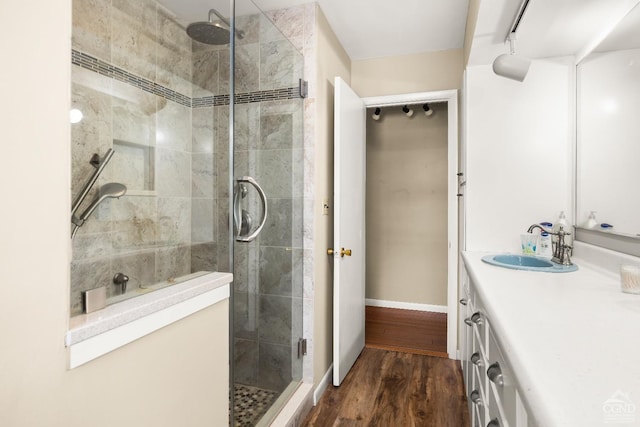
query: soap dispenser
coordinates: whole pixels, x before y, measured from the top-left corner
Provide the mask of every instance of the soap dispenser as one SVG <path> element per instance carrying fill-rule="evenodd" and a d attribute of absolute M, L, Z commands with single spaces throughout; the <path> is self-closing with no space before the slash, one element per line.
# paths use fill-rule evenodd
<path fill-rule="evenodd" d="M 595 228 L 597 225 L 598 224 L 596 219 L 595 216 L 596 211 L 591 211 L 589 216 L 587 220 L 584 225 L 584 228 L 591 229 Z"/>

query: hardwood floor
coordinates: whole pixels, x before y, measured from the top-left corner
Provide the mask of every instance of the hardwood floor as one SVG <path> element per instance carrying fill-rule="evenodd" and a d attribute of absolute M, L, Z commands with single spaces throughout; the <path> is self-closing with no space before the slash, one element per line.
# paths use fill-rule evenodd
<path fill-rule="evenodd" d="M 312 409 L 302 425 L 323 427 L 328 426 L 433 427 L 466 427 L 470 425 L 461 369 L 458 361 L 435 357 L 370 348 L 365 348 L 340 387 L 329 386 L 317 406 Z"/>
<path fill-rule="evenodd" d="M 447 350 L 447 314 L 409 310 L 385 308 L 381 307 L 366 306 L 365 342 L 368 347 L 378 348 L 444 357 L 448 357 Z"/>

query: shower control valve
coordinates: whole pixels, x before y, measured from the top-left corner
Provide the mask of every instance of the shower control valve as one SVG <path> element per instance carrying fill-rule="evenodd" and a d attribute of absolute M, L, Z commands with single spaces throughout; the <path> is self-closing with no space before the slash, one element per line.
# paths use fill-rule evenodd
<path fill-rule="evenodd" d="M 121 287 L 121 292 L 122 294 L 126 293 L 127 285 L 129 278 L 128 276 L 122 273 L 116 273 L 113 278 L 113 283 Z"/>

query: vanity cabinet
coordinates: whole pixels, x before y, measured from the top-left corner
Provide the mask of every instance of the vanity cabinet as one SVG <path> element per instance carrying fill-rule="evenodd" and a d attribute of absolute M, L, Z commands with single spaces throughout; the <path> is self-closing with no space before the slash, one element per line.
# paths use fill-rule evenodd
<path fill-rule="evenodd" d="M 528 419 L 526 410 L 520 398 L 515 379 L 514 373 L 499 344 L 499 339 L 491 326 L 491 321 L 484 308 L 482 301 L 468 275 L 464 270 L 460 287 L 461 351 L 461 361 L 465 385 L 468 398 L 471 423 L 472 427 L 535 427 Z"/>

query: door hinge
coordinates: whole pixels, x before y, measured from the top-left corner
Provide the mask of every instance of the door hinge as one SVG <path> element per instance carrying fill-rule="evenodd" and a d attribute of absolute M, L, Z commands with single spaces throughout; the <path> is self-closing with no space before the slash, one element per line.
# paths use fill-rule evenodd
<path fill-rule="evenodd" d="M 304 80 L 302 79 L 303 78 L 299 79 L 299 96 L 302 98 L 306 98 L 308 95 L 308 82 Z"/>
<path fill-rule="evenodd" d="M 300 338 L 298 342 L 298 358 L 300 358 L 307 355 L 307 340 L 303 338 Z"/>
<path fill-rule="evenodd" d="M 466 181 L 464 178 L 464 173 L 460 172 L 458 174 L 457 172 L 458 182 L 458 193 L 455 195 L 458 197 L 463 197 L 464 195 L 462 191 L 462 187 L 466 186 Z"/>

